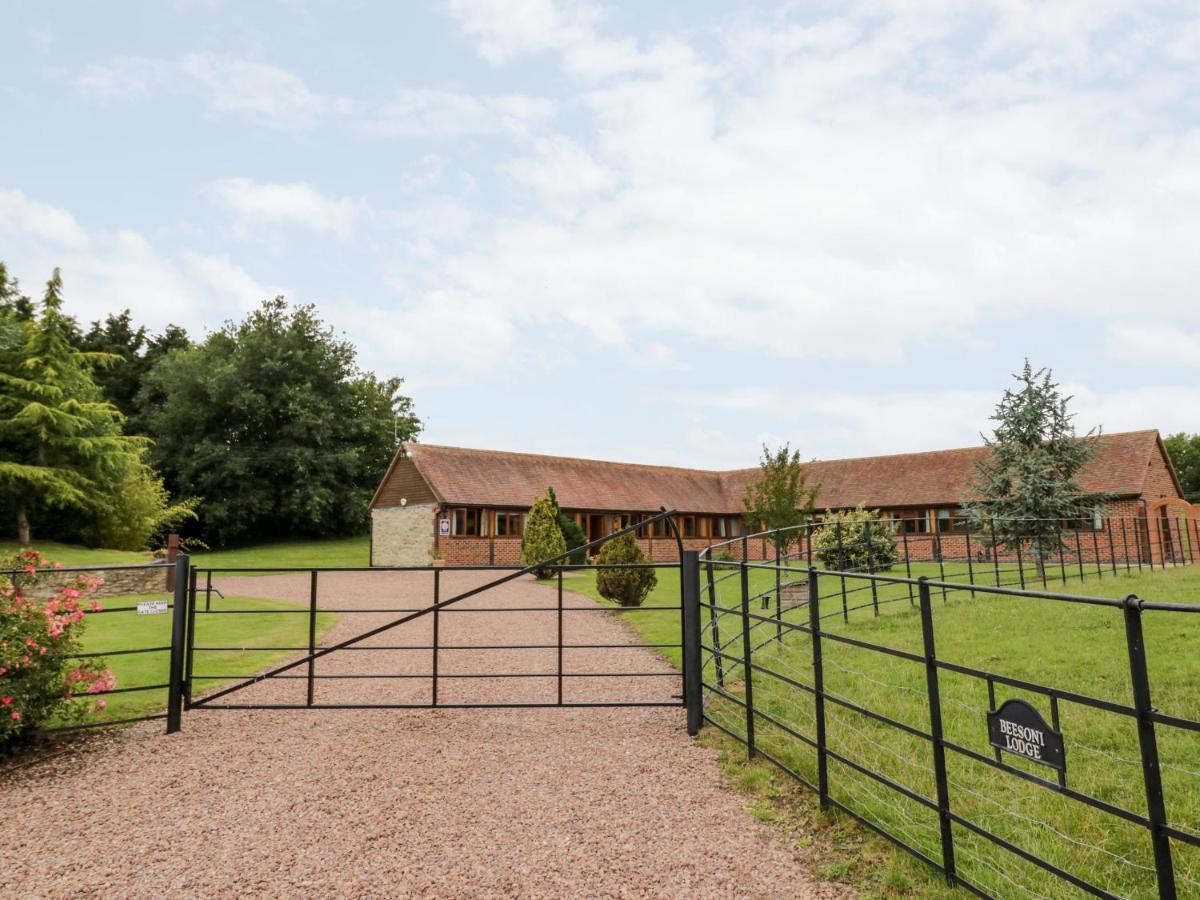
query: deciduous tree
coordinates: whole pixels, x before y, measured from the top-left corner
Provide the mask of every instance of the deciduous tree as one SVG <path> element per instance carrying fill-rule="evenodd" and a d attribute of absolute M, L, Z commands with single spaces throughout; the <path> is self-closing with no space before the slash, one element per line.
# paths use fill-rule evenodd
<path fill-rule="evenodd" d="M 241 323 L 228 323 L 197 346 L 169 351 L 146 376 L 138 396 L 139 419 L 155 442 L 151 456 L 175 494 L 202 496 L 201 531 L 206 541 L 217 544 L 275 538 L 359 533 L 366 528 L 368 502 L 399 441 L 410 440 L 421 430 L 400 378 L 379 378 L 358 368 L 354 346 L 334 335 L 311 306 L 290 306 L 281 296 L 265 302 Z"/>
<path fill-rule="evenodd" d="M 786 444 L 772 452 L 764 444 L 758 479 L 745 488 L 743 501 L 746 523 L 749 531 L 767 530 L 773 532 L 773 539 L 781 556 L 786 556 L 789 546 L 801 539 L 802 533 L 800 527 L 810 521 L 820 485 L 808 486 L 807 476 L 799 457 L 799 451 L 794 451 Z"/>
<path fill-rule="evenodd" d="M 1200 434 L 1188 434 L 1180 432 L 1164 439 L 1164 444 L 1180 481 L 1186 498 L 1192 502 L 1200 502 Z"/>

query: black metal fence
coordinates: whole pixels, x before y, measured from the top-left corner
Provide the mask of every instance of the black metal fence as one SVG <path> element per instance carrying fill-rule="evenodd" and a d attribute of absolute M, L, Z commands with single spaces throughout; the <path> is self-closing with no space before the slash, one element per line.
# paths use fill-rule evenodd
<path fill-rule="evenodd" d="M 61 657 L 68 660 L 117 661 L 117 668 L 131 671 L 131 677 L 119 676 L 115 687 L 93 693 L 79 693 L 70 701 L 75 704 L 93 704 L 102 700 L 108 707 L 100 712 L 90 712 L 84 721 L 63 725 L 50 725 L 40 729 L 41 733 L 51 734 L 166 719 L 172 672 L 177 670 L 172 661 L 172 641 L 169 617 L 175 604 L 164 594 L 146 595 L 141 601 L 128 597 L 114 598 L 113 602 L 100 599 L 100 609 L 87 609 L 88 633 L 92 635 L 102 628 L 103 638 L 89 642 L 87 650 Z M 168 568 L 165 564 L 135 564 L 58 567 L 31 573 L 23 569 L 4 570 L 0 572 L 16 589 L 37 595 L 53 590 L 48 581 L 56 585 L 77 576 L 102 576 L 123 573 L 153 573 L 166 584 Z M 138 665 L 120 666 L 126 660 L 138 660 Z M 82 602 L 90 605 L 92 598 L 84 595 Z M 128 638 L 130 633 L 138 635 L 133 641 Z"/>
<path fill-rule="evenodd" d="M 1041 582 L 1136 573 L 1136 558 L 1051 570 L 1014 558 L 920 560 L 906 553 L 885 570 L 828 571 L 810 553 L 810 531 L 777 561 L 754 561 L 750 544 L 773 535 L 744 537 L 736 559 L 714 547 L 685 565 L 686 605 L 696 604 L 684 650 L 693 657 L 691 731 L 706 722 L 817 792 L 823 806 L 836 807 L 978 896 L 1200 896 L 1200 620 L 1198 604 L 1141 600 L 1137 596 L 1091 597 L 1046 589 Z"/>
<path fill-rule="evenodd" d="M 678 563 L 608 566 L 596 564 L 572 565 L 565 554 L 538 565 L 552 575 L 553 593 L 542 586 L 504 595 L 497 589 L 532 571 L 534 567 L 507 566 L 328 568 L 189 568 L 179 581 L 186 584 L 180 627 L 183 631 L 182 708 L 187 709 L 277 709 L 681 706 L 680 672 L 664 664 L 653 670 L 640 668 L 644 653 L 628 654 L 629 664 L 621 662 L 622 651 L 651 649 L 679 654 L 680 640 L 653 643 L 635 640 L 628 629 L 577 625 L 581 618 L 656 614 L 682 615 L 682 604 L 660 602 L 629 607 L 577 602 L 569 592 L 571 576 L 603 569 L 678 569 Z M 305 643 L 243 642 L 233 645 L 213 644 L 202 637 L 204 617 L 298 618 L 304 627 L 282 630 Z M 231 577 L 287 574 L 300 582 L 290 603 L 273 606 L 225 597 Z M 231 672 L 221 660 L 254 658 L 254 654 L 284 655 L 291 658 L 257 673 Z M 630 528 L 585 545 L 595 549 Z M 674 523 L 673 514 L 665 511 L 654 518 Z M 264 626 L 262 634 L 278 634 L 280 629 Z M 354 589 L 341 574 L 358 580 Z M 651 682 L 669 687 L 646 688 Z"/>

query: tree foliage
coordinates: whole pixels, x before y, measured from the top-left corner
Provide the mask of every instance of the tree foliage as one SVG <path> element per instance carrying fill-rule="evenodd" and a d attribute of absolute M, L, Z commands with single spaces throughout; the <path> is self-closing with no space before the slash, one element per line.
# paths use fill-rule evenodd
<path fill-rule="evenodd" d="M 366 528 L 367 504 L 399 441 L 413 439 L 421 428 L 409 398 L 401 394 L 402 379 L 381 379 L 357 368 L 355 348 L 321 322 L 312 306 L 290 306 L 281 296 L 265 302 L 240 323 L 229 323 L 196 346 L 168 351 L 144 378 L 137 400 L 140 419 L 155 442 L 152 456 L 173 492 L 204 497 L 200 520 L 202 537 L 215 544 L 296 536 L 316 536 L 356 533 Z"/>
<path fill-rule="evenodd" d="M 566 550 L 575 551 L 566 560 L 573 565 L 580 565 L 586 562 L 586 551 L 579 549 L 588 543 L 586 534 L 577 522 L 570 516 L 563 512 L 559 506 L 553 487 L 547 487 L 547 494 L 553 504 L 558 525 L 564 539 Z"/>
<path fill-rule="evenodd" d="M 1181 483 L 1185 497 L 1191 502 L 1200 502 L 1200 433 L 1191 435 L 1180 432 L 1164 439 L 1164 444 Z"/>
<path fill-rule="evenodd" d="M 33 521 L 43 521 L 56 510 L 71 510 L 93 519 L 122 501 L 121 493 L 133 479 L 153 479 L 143 461 L 147 440 L 121 434 L 121 413 L 104 399 L 93 378 L 93 371 L 111 360 L 106 354 L 78 350 L 74 343 L 74 323 L 63 312 L 61 276 L 57 268 L 47 286 L 37 317 L 22 322 L 23 340 L 0 355 L 0 499 L 5 510 L 12 510 L 20 543 L 29 545 Z M 130 541 L 141 547 L 148 533 L 139 541 L 130 536 Z M 165 497 L 162 504 L 156 513 L 166 512 Z"/>
<path fill-rule="evenodd" d="M 597 568 L 596 579 L 597 589 L 601 596 L 626 607 L 640 606 L 657 583 L 657 575 L 653 568 Z M 597 563 L 602 566 L 618 566 L 622 564 L 644 564 L 650 562 L 638 544 L 633 532 L 627 532 L 610 539 L 603 544 L 597 558 Z"/>
<path fill-rule="evenodd" d="M 825 568 L 841 571 L 876 571 L 890 569 L 900 557 L 895 541 L 893 524 L 880 518 L 879 510 L 867 510 L 861 503 L 856 509 L 838 513 L 827 513 L 819 527 L 814 530 L 812 541 L 813 551 Z"/>
<path fill-rule="evenodd" d="M 773 452 L 763 445 L 759 479 L 747 486 L 743 497 L 744 515 L 748 530 L 753 533 L 762 530 L 774 532 L 774 540 L 781 555 L 786 555 L 789 545 L 800 540 L 803 531 L 798 527 L 807 523 L 812 517 L 816 497 L 820 489 L 820 485 L 808 486 L 806 473 L 800 461 L 799 451 L 794 451 L 786 444 Z"/>
<path fill-rule="evenodd" d="M 95 379 L 107 398 L 127 419 L 126 432 L 141 433 L 141 426 L 137 419 L 137 397 L 146 376 L 156 363 L 172 350 L 188 348 L 191 344 L 185 330 L 170 324 L 160 335 L 150 335 L 146 327 L 135 325 L 130 310 L 126 309 L 120 313 L 107 315 L 103 322 L 97 321 L 78 339 L 81 349 L 109 354 L 113 358 L 110 365 L 96 372 Z"/>
<path fill-rule="evenodd" d="M 558 523 L 557 505 L 549 491 L 547 494 L 536 498 L 525 520 L 521 557 L 522 564 L 526 566 L 535 566 L 533 573 L 536 578 L 549 578 L 554 572 L 552 567 L 537 566 L 538 564 L 566 553 L 567 547 Z"/>
<path fill-rule="evenodd" d="M 996 424 L 992 438 L 983 437 L 990 452 L 976 467 L 976 477 L 971 492 L 981 499 L 964 506 L 973 524 L 991 541 L 991 519 L 995 522 L 996 544 L 1013 551 L 1021 544 L 1028 544 L 1041 571 L 1046 560 L 1066 548 L 1061 539 L 1063 523 L 1091 517 L 1106 497 L 1082 490 L 1078 477 L 1095 453 L 1091 431 L 1083 437 L 1077 436 L 1068 404 L 1072 397 L 1064 396 L 1049 369 L 1034 371 L 1027 359 L 1021 372 L 1013 376 L 1018 383 L 1016 389 L 1006 389 L 991 418 Z"/>

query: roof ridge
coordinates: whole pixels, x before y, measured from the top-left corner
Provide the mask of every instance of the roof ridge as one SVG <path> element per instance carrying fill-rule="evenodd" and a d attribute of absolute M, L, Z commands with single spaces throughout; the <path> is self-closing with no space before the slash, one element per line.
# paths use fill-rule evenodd
<path fill-rule="evenodd" d="M 720 470 L 658 464 L 628 462 L 552 454 L 534 453 L 522 451 L 496 450 L 412 442 L 411 447 L 421 449 L 449 450 L 492 457 L 512 457 L 585 463 L 591 465 L 599 465 L 625 468 L 652 469 L 709 476 L 718 476 L 724 473 Z"/>

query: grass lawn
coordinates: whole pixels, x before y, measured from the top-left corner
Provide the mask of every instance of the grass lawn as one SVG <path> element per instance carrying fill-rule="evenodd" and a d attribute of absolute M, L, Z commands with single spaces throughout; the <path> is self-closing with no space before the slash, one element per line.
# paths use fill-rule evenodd
<path fill-rule="evenodd" d="M 1121 703 L 1132 702 L 1122 611 L 1060 602 L 958 592 L 933 596 L 937 655 L 943 660 Z M 1123 896 L 1156 897 L 1150 841 L 1144 829 L 953 752 L 946 754 L 952 808 L 959 814 L 1047 860 Z M 1146 808 L 1134 719 L 1063 701 L 1059 710 L 1066 746 L 1069 787 L 1142 815 Z M 826 691 L 926 732 L 930 728 L 924 665 L 828 640 L 822 642 Z M 828 747 L 923 796 L 935 798 L 930 743 L 832 703 L 825 704 Z M 1146 612 L 1144 626 L 1154 705 L 1168 714 L 1200 719 L 1200 615 Z M 869 585 L 847 581 L 848 623 L 842 620 L 841 580 L 826 576 L 820 583 L 825 630 L 916 653 L 922 648 L 919 612 L 908 603 L 908 586 L 879 586 L 880 616 L 876 618 Z M 934 859 L 941 859 L 937 815 L 840 762 L 829 761 L 831 794 Z M 1070 886 L 956 825 L 953 835 L 960 874 L 995 896 L 1073 896 Z M 1134 593 L 1146 599 L 1200 603 L 1200 566 L 1097 577 L 1094 569 L 1081 584 L 1076 569 L 1063 585 L 1060 570 L 1050 572 L 1050 590 L 1113 597 Z M 1200 735 L 1159 725 L 1157 731 L 1169 820 L 1200 834 Z M 946 739 L 990 757 L 986 726 L 987 682 L 943 670 L 939 675 Z M 755 706 L 805 736 L 816 734 L 812 695 L 765 673 L 752 671 Z M 811 637 L 798 631 L 773 642 L 774 624 L 751 624 L 756 663 L 806 684 L 812 681 Z M 938 877 L 915 861 L 891 858 L 871 879 L 870 891 L 939 895 L 945 891 Z M 816 780 L 815 751 L 762 717 L 756 719 L 756 743 L 805 777 Z M 623 616 L 648 642 L 673 643 L 679 639 L 679 612 L 649 611 Z M 1200 851 L 1174 841 L 1173 850 L 1181 895 L 1200 896 Z M 736 734 L 745 735 L 745 712 L 736 702 L 711 696 L 706 713 Z M 755 784 L 754 803 L 768 805 L 785 794 L 777 774 L 754 774 L 762 764 L 746 767 L 744 779 Z M 724 613 L 717 621 L 729 655 L 741 657 L 741 615 Z M 647 605 L 678 603 L 678 573 L 665 568 Z M 724 662 L 724 682 L 730 695 L 744 696 L 745 673 L 737 660 Z M 1046 696 L 996 685 L 997 702 L 1021 696 L 1051 718 Z M 718 606 L 740 609 L 740 582 L 736 576 L 718 584 Z M 593 572 L 567 578 L 569 588 L 596 598 Z M 751 572 L 751 595 L 770 586 L 773 572 Z M 1011 765 L 1051 779 L 1054 771 L 1007 757 Z M 732 762 L 744 755 L 731 740 L 715 738 Z M 945 564 L 947 578 L 965 580 L 965 564 Z M 938 576 L 937 564 L 914 566 L 914 575 Z M 976 566 L 976 581 L 987 584 L 994 576 L 986 566 Z M 787 621 L 807 622 L 807 608 L 784 613 Z M 704 679 L 716 682 L 715 664 L 707 658 Z M 710 619 L 705 615 L 705 645 L 711 645 Z M 751 611 L 765 614 L 757 600 Z M 679 651 L 666 652 L 678 664 Z"/>
<path fill-rule="evenodd" d="M 135 564 L 152 561 L 153 557 L 151 553 L 143 551 L 129 551 L 98 549 L 49 541 L 37 541 L 32 548 L 41 552 L 48 558 L 65 566 L 108 565 Z M 0 559 L 8 558 L 23 549 L 16 541 L 0 541 Z"/>
<path fill-rule="evenodd" d="M 102 601 L 106 612 L 87 616 L 82 652 L 112 653 L 121 650 L 160 647 L 165 649 L 147 653 L 108 656 L 105 661 L 117 676 L 117 689 L 166 684 L 172 614 L 136 615 L 137 601 L 168 598 L 164 595 L 115 597 Z M 299 647 L 308 645 L 308 616 L 300 614 L 278 614 L 270 611 L 306 608 L 302 605 L 283 601 L 236 597 L 213 600 L 216 608 L 264 610 L 263 614 L 197 614 L 195 642 L 198 646 L 242 647 L 246 646 Z M 224 674 L 239 676 L 252 674 L 297 654 L 289 651 L 240 650 L 220 653 L 196 653 L 193 675 Z M 163 687 L 159 689 L 107 695 L 108 709 L 88 714 L 87 722 L 133 717 L 160 711 L 166 706 L 167 690 Z M 317 613 L 318 638 L 337 621 L 337 613 Z M 196 692 L 206 692 L 228 682 L 219 681 L 197 681 Z"/>
<path fill-rule="evenodd" d="M 248 547 L 199 552 L 190 557 L 194 566 L 242 568 L 268 567 L 365 567 L 369 565 L 370 538 L 366 535 L 357 537 L 301 541 L 289 541 L 254 545 Z"/>

